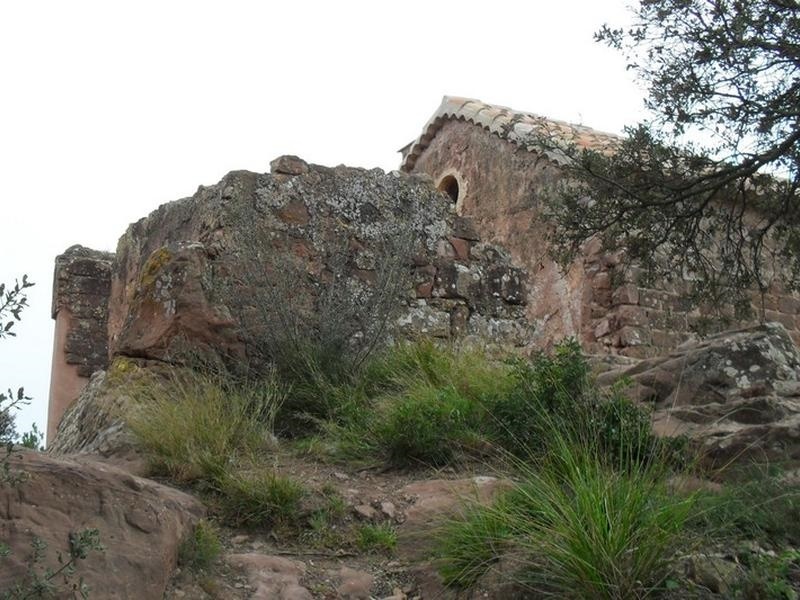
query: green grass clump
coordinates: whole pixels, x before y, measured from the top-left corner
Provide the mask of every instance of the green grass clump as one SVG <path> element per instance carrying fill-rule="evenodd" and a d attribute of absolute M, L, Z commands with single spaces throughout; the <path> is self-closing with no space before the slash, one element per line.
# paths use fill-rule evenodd
<path fill-rule="evenodd" d="M 153 472 L 166 476 L 180 483 L 192 483 L 207 494 L 228 523 L 238 526 L 259 526 L 296 522 L 300 498 L 305 494 L 303 488 L 291 479 L 274 474 L 261 458 L 271 435 L 274 418 L 285 396 L 285 388 L 272 376 L 258 383 L 244 385 L 197 372 L 185 370 L 172 372 L 166 380 L 150 379 L 134 390 L 135 404 L 128 417 L 128 423 L 146 451 Z"/>
<path fill-rule="evenodd" d="M 228 474 L 219 481 L 217 504 L 226 521 L 234 526 L 245 526 L 254 527 L 290 525 L 295 524 L 300 516 L 300 503 L 306 492 L 303 487 L 289 477 L 281 476 L 271 471 L 260 470 L 250 473 L 239 472 Z"/>
<path fill-rule="evenodd" d="M 546 459 L 518 464 L 520 482 L 491 507 L 472 509 L 465 520 L 447 528 L 440 549 L 441 573 L 453 585 L 469 586 L 495 561 L 507 551 L 513 551 L 520 568 L 519 579 L 536 591 L 560 597 L 621 599 L 645 597 L 659 588 L 667 575 L 671 557 L 684 539 L 684 525 L 690 514 L 693 499 L 669 496 L 665 483 L 666 466 L 652 461 L 622 470 L 613 468 L 597 451 L 597 446 L 581 443 L 568 433 L 549 436 L 549 450 Z"/>
<path fill-rule="evenodd" d="M 271 432 L 274 417 L 285 396 L 284 390 L 273 378 L 257 384 L 236 385 L 216 377 L 189 371 L 175 370 L 164 381 L 153 377 L 139 383 L 132 391 L 135 402 L 127 418 L 127 422 L 146 452 L 153 472 L 183 483 L 220 478 L 230 470 L 232 460 L 244 453 L 262 447 Z"/>
<path fill-rule="evenodd" d="M 209 569 L 221 553 L 222 547 L 219 536 L 219 530 L 212 522 L 205 520 L 199 520 L 192 532 L 180 545 L 178 559 L 180 565 L 185 566 L 194 571 L 200 571 Z"/>
<path fill-rule="evenodd" d="M 439 565 L 439 570 L 446 585 L 461 588 L 469 588 L 488 570 L 490 566 L 497 562 L 511 546 L 513 535 L 510 518 L 505 506 L 510 496 L 504 495 L 492 506 L 469 506 L 462 519 L 450 521 L 446 524 L 438 546 L 438 554 L 442 559 Z"/>
<path fill-rule="evenodd" d="M 393 551 L 397 544 L 397 534 L 395 528 L 388 524 L 365 524 L 358 527 L 356 534 L 356 545 L 362 552 L 379 551 L 389 553 Z"/>
<path fill-rule="evenodd" d="M 567 339 L 550 354 L 540 353 L 530 360 L 519 358 L 500 363 L 477 351 L 458 350 L 427 341 L 397 345 L 373 360 L 347 388 L 338 388 L 339 407 L 332 419 L 322 425 L 327 439 L 332 439 L 338 456 L 348 460 L 367 457 L 401 467 L 424 465 L 441 466 L 455 462 L 464 455 L 483 456 L 488 452 L 511 452 L 519 456 L 545 453 L 552 430 L 568 430 L 576 437 L 600 446 L 601 454 L 618 469 L 660 458 L 668 450 L 679 457 L 681 448 L 657 441 L 652 434 L 649 413 L 623 396 L 618 386 L 608 394 L 599 392 L 590 374 L 590 369 L 576 341 Z"/>
<path fill-rule="evenodd" d="M 325 425 L 326 435 L 336 441 L 336 452 L 341 458 L 352 459 L 368 456 L 396 466 L 443 465 L 454 461 L 469 448 L 484 446 L 484 409 L 491 395 L 499 393 L 506 381 L 507 365 L 489 360 L 479 351 L 456 350 L 427 341 L 401 343 L 381 354 L 368 364 L 350 390 L 351 403 L 339 412 L 339 420 Z"/>
<path fill-rule="evenodd" d="M 405 391 L 402 395 L 386 398 L 381 417 L 374 430 L 376 445 L 381 449 L 389 463 L 397 465 L 425 464 L 438 466 L 450 463 L 454 459 L 454 454 L 471 436 L 476 429 L 475 424 L 477 407 L 452 387 L 438 388 L 428 385 L 422 385 Z"/>

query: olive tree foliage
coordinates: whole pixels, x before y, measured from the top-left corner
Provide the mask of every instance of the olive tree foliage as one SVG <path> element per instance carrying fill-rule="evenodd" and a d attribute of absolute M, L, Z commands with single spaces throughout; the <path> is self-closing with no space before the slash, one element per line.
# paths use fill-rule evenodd
<path fill-rule="evenodd" d="M 568 157 L 567 176 L 557 200 L 550 203 L 549 214 L 557 225 L 554 240 L 557 256 L 569 261 L 587 239 L 599 235 L 607 249 L 622 249 L 652 277 L 689 279 L 693 284 L 688 294 L 698 300 L 736 305 L 745 311 L 750 305 L 746 290 L 766 291 L 776 281 L 793 290 L 800 280 L 800 18 L 800 4 L 795 0 L 639 0 L 632 25 L 624 30 L 606 25 L 596 33 L 596 40 L 622 52 L 646 91 L 650 119 L 629 130 L 613 152 L 579 151 L 575 146 L 558 148 Z"/>
<path fill-rule="evenodd" d="M 23 275 L 21 282 L 16 280 L 13 286 L 0 283 L 0 339 L 15 336 L 14 326 L 21 318 L 21 313 L 27 305 L 27 299 L 26 290 L 35 285 L 27 279 L 27 275 Z M 0 391 L 0 442 L 9 443 L 16 438 L 15 417 L 12 411 L 31 400 L 25 395 L 23 386 L 13 391 L 8 387 L 5 392 Z"/>

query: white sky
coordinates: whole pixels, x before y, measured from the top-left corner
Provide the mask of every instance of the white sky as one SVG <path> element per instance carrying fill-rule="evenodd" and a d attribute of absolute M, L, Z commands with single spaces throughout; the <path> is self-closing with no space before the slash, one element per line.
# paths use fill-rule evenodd
<path fill-rule="evenodd" d="M 35 401 L 18 416 L 18 429 L 25 432 L 35 420 L 44 430 L 54 327 L 49 315 L 53 258 L 73 243 L 111 251 L 129 223 L 142 217 L 162 203 L 192 194 L 200 184 L 214 184 L 229 170 L 269 171 L 268 161 L 281 154 L 296 154 L 311 162 L 395 169 L 399 163 L 398 149 L 416 137 L 445 94 L 466 96 L 614 132 L 642 117 L 642 96 L 616 53 L 592 41 L 592 33 L 604 23 L 626 22 L 625 0 L 431 1 L 378 2 L 330 1 L 256 2 L 146 1 L 0 1 L 0 282 L 28 273 L 35 283 L 15 339 L 0 340 L 0 387 L 23 385 Z"/>

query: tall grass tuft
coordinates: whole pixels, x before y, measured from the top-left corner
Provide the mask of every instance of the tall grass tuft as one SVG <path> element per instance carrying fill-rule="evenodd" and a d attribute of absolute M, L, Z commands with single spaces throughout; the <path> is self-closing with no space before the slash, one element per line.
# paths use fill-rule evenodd
<path fill-rule="evenodd" d="M 630 406 L 609 400 L 597 405 L 576 406 L 575 418 L 568 420 L 563 413 L 533 396 L 527 408 L 537 414 L 535 433 L 539 436 L 529 447 L 531 452 L 522 457 L 516 443 L 509 458 L 516 475 L 516 486 L 488 507 L 472 506 L 463 520 L 452 522 L 446 527 L 439 549 L 441 574 L 452 586 L 471 587 L 490 566 L 505 556 L 512 556 L 519 569 L 519 581 L 541 595 L 568 598 L 604 598 L 617 600 L 648 597 L 661 588 L 676 550 L 688 539 L 684 526 L 692 513 L 695 497 L 670 495 L 666 482 L 673 466 L 664 446 L 642 430 L 638 413 L 629 414 Z"/>
<path fill-rule="evenodd" d="M 128 424 L 146 451 L 153 472 L 183 483 L 200 480 L 221 478 L 229 469 L 231 461 L 242 454 L 262 446 L 271 434 L 275 415 L 285 397 L 285 391 L 275 379 L 268 379 L 258 384 L 233 384 L 217 377 L 186 370 L 174 370 L 163 380 L 153 377 L 138 383 L 132 392 L 135 402 L 127 418 Z"/>

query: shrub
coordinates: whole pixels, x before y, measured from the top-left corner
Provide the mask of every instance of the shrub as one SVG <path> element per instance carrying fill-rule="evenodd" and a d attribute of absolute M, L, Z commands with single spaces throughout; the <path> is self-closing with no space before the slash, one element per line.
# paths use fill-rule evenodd
<path fill-rule="evenodd" d="M 386 398 L 381 419 L 375 428 L 376 443 L 391 464 L 399 465 L 424 464 L 439 466 L 451 462 L 458 447 L 468 439 L 473 428 L 475 406 L 452 387 L 438 388 L 426 384 L 406 391 L 400 396 Z"/>
<path fill-rule="evenodd" d="M 683 460 L 684 440 L 660 441 L 652 434 L 650 413 L 624 396 L 621 391 L 626 382 L 621 382 L 607 392 L 598 389 L 592 379 L 588 363 L 575 339 L 568 339 L 557 345 L 551 354 L 540 353 L 531 360 L 516 359 L 511 361 L 510 382 L 504 392 L 490 397 L 494 400 L 489 408 L 491 435 L 502 447 L 518 456 L 539 455 L 546 452 L 554 434 L 558 436 L 569 435 L 577 445 L 594 446 L 595 452 L 614 468 L 627 469 L 644 462 L 655 461 L 660 462 L 667 456 L 671 463 L 680 466 Z"/>
<path fill-rule="evenodd" d="M 488 569 L 492 564 L 496 563 L 511 546 L 512 537 L 511 521 L 504 505 L 510 496 L 503 496 L 492 506 L 469 506 L 462 519 L 450 521 L 446 524 L 436 552 L 441 557 L 439 570 L 446 585 L 462 588 L 471 587 Z"/>
<path fill-rule="evenodd" d="M 396 466 L 406 466 L 418 464 L 441 465 L 452 461 L 463 451 L 475 446 L 485 447 L 484 410 L 490 396 L 499 393 L 505 385 L 507 369 L 505 365 L 488 360 L 485 355 L 477 351 L 458 350 L 427 341 L 401 343 L 382 353 L 366 365 L 361 375 L 349 390 L 349 402 L 342 402 L 337 421 L 324 425 L 328 436 L 335 439 L 339 456 L 350 459 L 369 456 L 385 460 Z"/>
<path fill-rule="evenodd" d="M 100 543 L 99 531 L 95 529 L 86 529 L 69 535 L 69 549 L 66 555 L 57 552 L 58 568 L 54 569 L 43 566 L 48 545 L 40 538 L 34 537 L 31 544 L 32 551 L 27 561 L 27 571 L 24 577 L 14 583 L 10 589 L 0 591 L 0 600 L 27 600 L 33 598 L 48 598 L 65 596 L 88 598 L 89 590 L 82 577 L 75 578 L 78 562 L 86 559 L 91 552 L 102 552 L 106 549 Z M 8 549 L 0 543 L 0 558 L 8 554 Z"/>
<path fill-rule="evenodd" d="M 192 532 L 180 545 L 178 559 L 180 565 L 185 566 L 194 571 L 199 571 L 207 569 L 213 564 L 221 552 L 222 546 L 220 541 L 218 528 L 211 522 L 206 520 L 199 520 Z"/>

